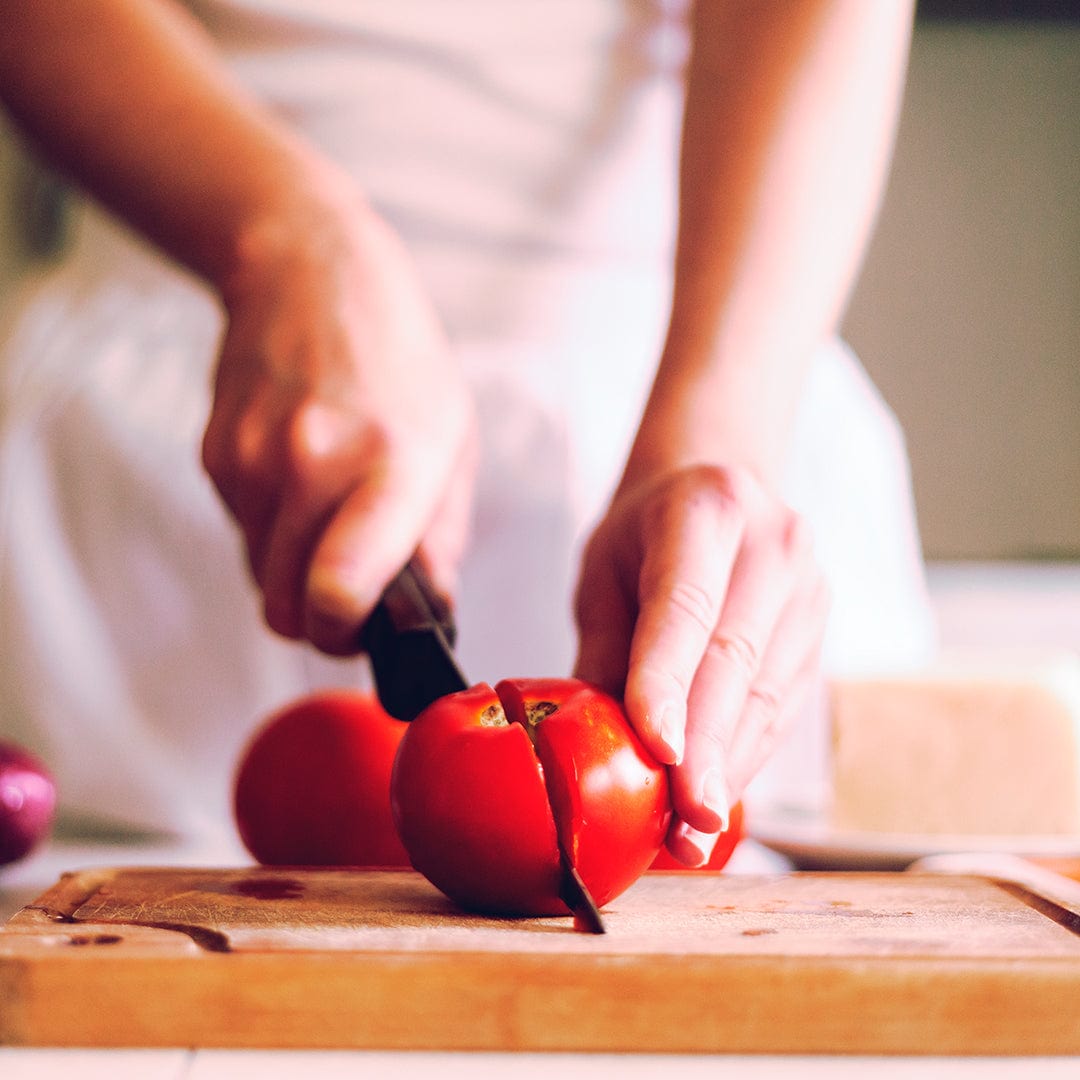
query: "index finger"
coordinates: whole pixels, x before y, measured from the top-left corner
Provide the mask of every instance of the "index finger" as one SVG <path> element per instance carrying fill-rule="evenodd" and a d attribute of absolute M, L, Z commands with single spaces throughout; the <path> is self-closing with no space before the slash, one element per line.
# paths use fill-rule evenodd
<path fill-rule="evenodd" d="M 626 713 L 648 749 L 661 761 L 677 764 L 684 752 L 687 702 L 696 673 L 719 618 L 744 527 L 743 517 L 729 496 L 718 485 L 704 490 L 670 492 L 660 509 L 645 541 L 640 577 L 638 613 L 631 644 L 625 694 Z"/>

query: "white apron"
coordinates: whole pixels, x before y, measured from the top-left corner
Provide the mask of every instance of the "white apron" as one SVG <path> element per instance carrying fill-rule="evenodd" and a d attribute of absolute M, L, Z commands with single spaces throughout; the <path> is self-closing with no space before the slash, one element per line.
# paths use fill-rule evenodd
<path fill-rule="evenodd" d="M 458 612 L 462 665 L 473 680 L 568 673 L 575 647 L 570 603 L 580 543 L 603 506 L 627 450 L 663 337 L 674 217 L 674 171 L 686 37 L 679 4 L 628 0 L 394 0 L 209 0 L 193 3 L 244 82 L 348 169 L 410 248 L 477 393 L 485 444 L 471 551 L 463 573 Z M 10 305 L 0 331 L 0 735 L 20 741 L 50 762 L 68 815 L 196 837 L 230 837 L 231 776 L 243 742 L 266 712 L 315 687 L 367 681 L 364 661 L 333 661 L 266 631 L 236 533 L 198 463 L 221 316 L 208 291 L 89 207 L 65 261 L 28 280 Z M 903 441 L 895 423 L 849 352 L 837 342 L 817 358 L 797 426 L 786 495 L 810 519 L 835 598 L 826 659 L 832 671 L 916 662 L 931 641 Z"/>

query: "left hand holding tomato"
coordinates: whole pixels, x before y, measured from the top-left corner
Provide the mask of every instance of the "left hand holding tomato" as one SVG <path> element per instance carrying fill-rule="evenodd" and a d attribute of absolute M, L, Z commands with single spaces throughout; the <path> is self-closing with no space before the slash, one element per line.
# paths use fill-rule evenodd
<path fill-rule="evenodd" d="M 708 466 L 679 468 L 620 490 L 586 549 L 575 605 L 581 638 L 576 674 L 624 698 L 628 718 L 655 759 L 671 765 L 672 799 L 677 820 L 667 842 L 679 860 L 694 866 L 706 862 L 739 797 L 813 694 L 829 599 L 802 520 L 745 471 Z"/>

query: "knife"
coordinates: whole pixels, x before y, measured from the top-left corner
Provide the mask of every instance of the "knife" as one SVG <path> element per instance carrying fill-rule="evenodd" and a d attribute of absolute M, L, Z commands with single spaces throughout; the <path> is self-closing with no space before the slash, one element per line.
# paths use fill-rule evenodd
<path fill-rule="evenodd" d="M 431 703 L 444 696 L 466 689 L 469 685 L 452 651 L 457 637 L 451 609 L 439 595 L 419 560 L 414 556 L 388 585 L 361 632 L 361 644 L 369 657 L 378 698 L 384 709 L 398 720 L 411 721 Z M 561 838 L 557 836 L 561 873 L 559 896 L 573 914 L 575 927 L 592 934 L 606 932 L 599 910 L 572 861 Z"/>
<path fill-rule="evenodd" d="M 450 609 L 437 592 L 419 561 L 414 556 L 388 585 L 363 629 L 360 643 L 369 656 L 378 697 L 385 710 L 396 719 L 411 721 L 425 708 L 440 697 L 466 689 L 469 685 L 453 654 L 456 630 Z"/>

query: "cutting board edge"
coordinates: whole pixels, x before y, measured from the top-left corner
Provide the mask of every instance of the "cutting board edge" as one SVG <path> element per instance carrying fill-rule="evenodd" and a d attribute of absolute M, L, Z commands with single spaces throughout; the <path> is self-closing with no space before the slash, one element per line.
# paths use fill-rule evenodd
<path fill-rule="evenodd" d="M 78 909 L 103 886 L 131 868 L 120 866 L 109 866 L 64 871 L 54 884 L 10 917 L 6 923 L 0 924 L 0 933 L 11 926 L 18 926 L 37 913 L 45 913 L 52 921 L 61 922 L 70 919 Z"/>
<path fill-rule="evenodd" d="M 0 1045 L 155 1046 L 195 1045 L 221 1047 L 580 1051 L 698 1053 L 829 1053 L 979 1055 L 1080 1054 L 1080 968 L 1073 961 L 1048 959 L 1018 967 L 1017 961 L 986 961 L 944 969 L 931 958 L 871 958 L 853 967 L 849 958 L 794 958 L 789 964 L 762 957 L 649 958 L 648 963 L 599 956 L 585 966 L 577 956 L 522 957 L 510 976 L 498 955 L 435 953 L 420 959 L 360 954 L 293 953 L 288 987 L 267 978 L 280 964 L 273 954 L 201 954 L 194 978 L 190 958 L 159 956 L 150 980 L 145 965 L 122 958 L 92 965 L 83 952 L 32 965 L 0 959 L 0 986 L 17 990 L 0 1001 Z M 668 993 L 672 977 L 680 979 L 687 993 L 677 1001 Z M 841 1005 L 858 992 L 859 1015 L 846 1014 Z M 708 1004 L 689 1017 L 682 1003 L 690 999 Z M 766 994 L 760 975 L 767 968 L 771 977 Z M 1061 1002 L 1079 1003 L 1066 1013 Z"/>

